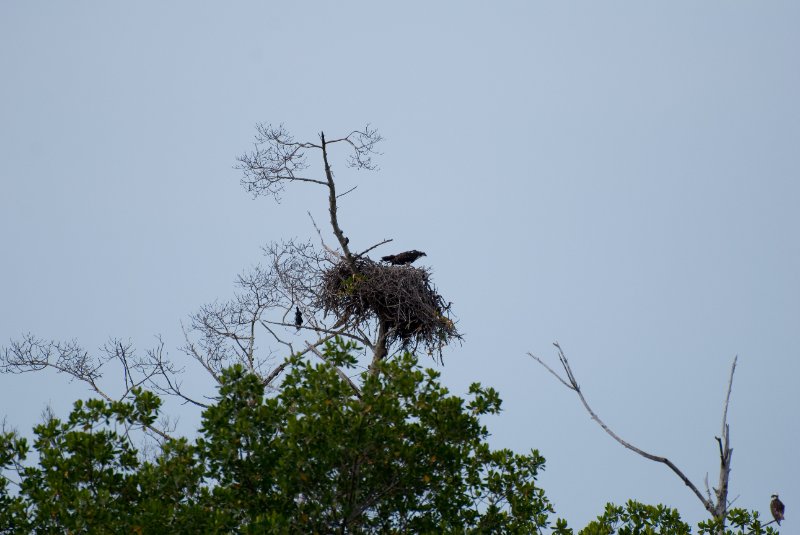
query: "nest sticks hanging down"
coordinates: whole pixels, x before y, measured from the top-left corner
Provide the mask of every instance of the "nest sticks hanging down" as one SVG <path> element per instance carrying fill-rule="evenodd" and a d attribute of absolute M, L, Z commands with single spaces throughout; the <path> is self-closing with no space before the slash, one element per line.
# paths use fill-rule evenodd
<path fill-rule="evenodd" d="M 403 347 L 414 347 L 421 345 L 433 356 L 441 359 L 443 347 L 452 340 L 462 338 L 450 317 L 450 305 L 437 293 L 430 280 L 430 270 L 422 267 L 384 265 L 363 257 L 354 259 L 355 272 L 346 261 L 340 261 L 323 274 L 319 305 L 326 313 L 331 312 L 355 325 L 364 325 L 374 319 L 385 326 L 388 346 L 398 342 Z"/>

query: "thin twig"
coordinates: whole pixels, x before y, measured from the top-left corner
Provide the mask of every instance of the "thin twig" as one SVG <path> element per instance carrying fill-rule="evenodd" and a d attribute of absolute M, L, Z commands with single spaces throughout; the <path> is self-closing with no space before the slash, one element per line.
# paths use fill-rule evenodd
<path fill-rule="evenodd" d="M 340 198 L 348 194 L 356 189 L 357 189 L 358 185 L 354 186 L 348 190 L 342 193 L 338 194 L 337 193 L 337 198 Z"/>
<path fill-rule="evenodd" d="M 359 253 L 354 256 L 358 257 L 362 257 L 363 256 L 370 251 L 380 246 L 393 241 L 393 239 L 384 239 L 384 240 L 374 245 Z"/>
<path fill-rule="evenodd" d="M 555 377 L 565 386 L 572 390 L 576 390 L 547 364 L 543 360 L 529 352 L 528 355 L 535 360 L 540 364 Z"/>

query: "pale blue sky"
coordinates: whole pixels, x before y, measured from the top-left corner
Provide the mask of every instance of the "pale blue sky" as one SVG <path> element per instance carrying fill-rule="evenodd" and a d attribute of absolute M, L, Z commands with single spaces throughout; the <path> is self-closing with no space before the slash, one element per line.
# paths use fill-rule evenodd
<path fill-rule="evenodd" d="M 361 186 L 342 201 L 342 225 L 358 248 L 391 236 L 396 241 L 381 252 L 424 249 L 439 289 L 453 305 L 466 341 L 446 354 L 443 380 L 460 394 L 473 379 L 500 389 L 506 412 L 488 421 L 496 447 L 539 448 L 549 462 L 540 482 L 561 514 L 576 528 L 602 512 L 604 503 L 632 498 L 677 506 L 691 522 L 704 517 L 702 506 L 673 474 L 618 447 L 591 422 L 575 398 L 525 355 L 528 350 L 553 359 L 552 340 L 562 343 L 591 404 L 621 436 L 678 464 L 699 485 L 707 471 L 715 482 L 721 405 L 731 359 L 740 356 L 730 412 L 734 453 L 731 495 L 739 506 L 767 511 L 769 495 L 778 490 L 789 511 L 800 510 L 796 457 L 800 327 L 800 97 L 800 5 L 795 2 L 406 2 L 390 6 L 373 2 L 136 2 L 6 2 L 0 3 L 0 241 L 0 344 L 29 330 L 43 337 L 76 339 L 92 349 L 111 336 L 129 338 L 142 350 L 160 333 L 176 357 L 181 321 L 205 302 L 232 296 L 234 275 L 258 261 L 260 245 L 275 239 L 314 236 L 306 211 L 325 221 L 324 192 L 300 185 L 287 191 L 281 204 L 251 198 L 240 188 L 234 158 L 249 148 L 256 122 L 283 122 L 299 138 L 346 133 L 369 122 L 385 136 L 379 174 L 352 174 L 333 156 L 338 180 Z M 48 401 L 60 412 L 88 391 L 55 375 L 0 376 L 0 407 L 11 423 L 28 430 Z M 190 381 L 201 391 L 207 380 L 194 369 Z"/>

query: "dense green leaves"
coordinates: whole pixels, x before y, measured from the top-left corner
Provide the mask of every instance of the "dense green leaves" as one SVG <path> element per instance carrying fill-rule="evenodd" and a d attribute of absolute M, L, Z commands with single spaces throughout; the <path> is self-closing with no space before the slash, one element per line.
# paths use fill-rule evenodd
<path fill-rule="evenodd" d="M 724 533 L 724 535 L 773 535 L 779 532 L 772 526 L 764 526 L 761 521 L 759 513 L 755 511 L 752 512 L 739 508 L 729 510 L 726 522 L 726 529 L 722 530 L 722 522 L 718 519 L 713 519 L 699 523 L 698 535 L 716 535 L 720 533 Z"/>
<path fill-rule="evenodd" d="M 613 534 L 626 535 L 687 535 L 691 533 L 689 525 L 681 521 L 680 516 L 676 510 L 668 508 L 662 505 L 652 506 L 633 501 L 629 501 L 624 507 L 607 504 L 605 513 L 596 520 L 592 522 L 584 529 L 580 531 L 580 535 L 609 535 Z"/>
<path fill-rule="evenodd" d="M 580 535 L 687 535 L 692 533 L 690 526 L 682 521 L 678 512 L 663 505 L 652 506 L 629 500 L 624 507 L 608 504 L 604 514 L 580 531 Z M 698 535 L 772 535 L 778 533 L 771 526 L 765 527 L 760 523 L 758 512 L 749 512 L 742 509 L 731 509 L 725 522 L 727 527 L 723 529 L 723 523 L 719 518 L 701 522 L 698 526 Z"/>
<path fill-rule="evenodd" d="M 338 372 L 355 375 L 354 346 L 340 342 L 325 347 L 325 362 L 313 365 L 297 357 L 291 361 L 280 393 L 268 395 L 260 379 L 235 366 L 222 373 L 217 401 L 205 411 L 197 440 L 167 440 L 154 458 L 145 461 L 130 436 L 155 421 L 161 401 L 149 392 L 134 390 L 131 402 L 78 401 L 66 421 L 51 417 L 35 428 L 32 444 L 12 431 L 0 434 L 0 533 L 542 533 L 545 528 L 557 535 L 574 534 L 563 519 L 551 520 L 553 508 L 535 481 L 545 462 L 536 450 L 523 455 L 507 450 L 492 450 L 487 443 L 489 434 L 479 417 L 500 412 L 501 401 L 497 391 L 473 383 L 466 399 L 451 394 L 440 383 L 437 371 L 422 369 L 410 353 L 379 364 L 379 374 L 360 373 L 357 392 Z M 674 509 L 629 501 L 624 507 L 609 505 L 604 514 L 578 533 L 582 535 L 679 535 L 692 533 Z M 733 509 L 728 517 L 726 535 L 775 533 L 770 527 L 763 528 L 757 514 Z M 718 534 L 719 521 L 700 523 L 698 534 Z"/>
<path fill-rule="evenodd" d="M 261 531 L 265 529 L 310 533 L 395 531 L 400 532 L 449 532 L 482 529 L 528 532 L 546 524 L 550 507 L 543 493 L 533 482 L 544 461 L 537 452 L 519 456 L 505 450 L 493 451 L 484 444 L 488 434 L 477 417 L 500 409 L 497 393 L 474 385 L 470 402 L 449 394 L 438 382 L 437 372 L 420 370 L 414 357 L 407 355 L 383 364 L 379 375 L 364 374 L 359 397 L 327 364 L 312 365 L 295 360 L 279 396 L 265 399 L 262 384 L 236 367 L 224 375 L 220 402 L 206 412 L 202 438 L 197 445 L 215 483 L 209 499 L 225 527 Z M 329 345 L 327 355 L 340 366 L 350 361 L 336 352 L 342 349 Z"/>
<path fill-rule="evenodd" d="M 149 515 L 156 526 L 154 515 L 163 510 L 163 495 L 169 496 L 172 480 L 167 485 L 163 480 L 171 465 L 178 471 L 187 471 L 192 465 L 192 457 L 185 457 L 176 463 L 176 451 L 186 447 L 186 441 L 179 441 L 166 445 L 157 465 L 142 464 L 130 438 L 130 433 L 154 421 L 160 402 L 152 393 L 135 390 L 133 403 L 93 401 L 76 402 L 66 422 L 51 416 L 43 423 L 34 428 L 37 464 L 27 465 L 22 464 L 30 452 L 26 441 L 9 432 L 0 438 L 2 469 L 14 468 L 14 474 L 4 481 L 0 503 L 6 505 L 0 515 L 0 526 L 4 532 L 23 533 L 62 533 L 67 532 L 120 533 L 143 528 Z M 189 488 L 180 485 L 169 498 L 175 499 L 189 495 Z M 11 492 L 9 481 L 15 481 L 15 492 Z"/>
<path fill-rule="evenodd" d="M 331 364 L 353 373 L 352 346 L 340 343 L 326 347 L 327 363 L 312 365 L 299 359 L 293 360 L 279 395 L 266 396 L 262 382 L 237 366 L 223 373 L 217 402 L 205 412 L 199 437 L 194 444 L 181 440 L 166 442 L 158 458 L 144 463 L 131 443 L 129 431 L 155 421 L 159 403 L 151 393 L 136 391 L 133 403 L 77 402 L 66 422 L 53 418 L 35 428 L 36 463 L 22 466 L 29 449 L 26 441 L 9 432 L 0 438 L 0 462 L 20 483 L 15 492 L 3 481 L 0 520 L 3 532 L 139 532 L 352 533 L 392 532 L 399 533 L 491 532 L 530 533 L 547 524 L 551 506 L 534 481 L 545 460 L 535 451 L 523 456 L 507 450 L 491 450 L 485 442 L 489 434 L 478 418 L 501 409 L 497 392 L 473 384 L 468 401 L 450 394 L 438 381 L 438 372 L 422 370 L 410 353 L 380 365 L 380 374 L 362 374 L 358 395 Z"/>

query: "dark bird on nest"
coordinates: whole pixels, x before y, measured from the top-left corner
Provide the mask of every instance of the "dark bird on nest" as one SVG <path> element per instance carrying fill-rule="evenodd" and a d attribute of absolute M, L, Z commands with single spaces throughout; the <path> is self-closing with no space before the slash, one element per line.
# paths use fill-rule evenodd
<path fill-rule="evenodd" d="M 780 501 L 777 494 L 773 494 L 771 497 L 770 509 L 773 517 L 779 526 L 784 517 L 785 508 L 784 504 Z"/>
<path fill-rule="evenodd" d="M 390 255 L 382 257 L 382 260 L 389 263 L 393 265 L 408 265 L 412 263 L 422 256 L 426 256 L 426 253 L 419 251 L 415 250 L 411 250 L 394 255 Z"/>
<path fill-rule="evenodd" d="M 296 307 L 294 322 L 298 332 L 299 332 L 303 322 L 303 318 L 300 310 L 299 307 Z"/>

